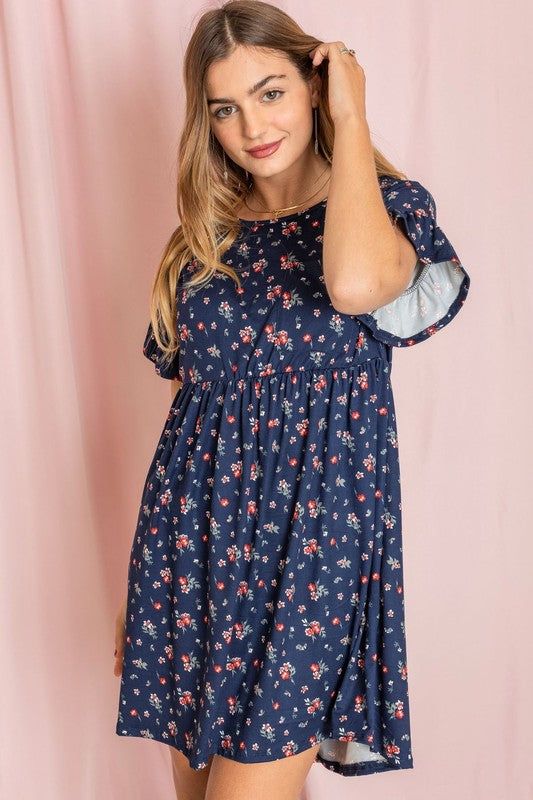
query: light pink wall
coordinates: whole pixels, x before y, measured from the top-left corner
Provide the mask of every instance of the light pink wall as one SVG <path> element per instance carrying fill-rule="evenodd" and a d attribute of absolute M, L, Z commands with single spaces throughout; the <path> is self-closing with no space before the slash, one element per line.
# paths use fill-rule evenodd
<path fill-rule="evenodd" d="M 1 312 L 3 453 L 0 476 L 2 527 L 0 578 L 2 632 L 0 742 L 2 797 L 91 800 L 97 796 L 133 800 L 174 797 L 165 745 L 117 737 L 114 731 L 119 686 L 112 672 L 114 617 L 125 590 L 128 555 L 145 471 L 170 402 L 168 383 L 158 378 L 140 351 L 148 320 L 149 290 L 159 255 L 177 221 L 174 196 L 175 153 L 182 112 L 181 62 L 194 23 L 208 4 L 166 2 L 6 0 L 0 18 L 2 39 L 0 141 L 3 156 Z M 532 659 L 530 619 L 532 539 L 528 502 L 531 476 L 532 214 L 531 3 L 521 0 L 511 7 L 488 2 L 293 2 L 280 4 L 314 35 L 353 46 L 366 75 L 368 117 L 374 141 L 398 167 L 432 191 L 440 221 L 471 276 L 472 286 L 464 312 L 437 336 L 410 350 L 394 352 L 393 373 L 401 452 L 407 623 L 414 771 L 344 779 L 315 764 L 306 784 L 307 800 L 319 800 L 335 789 L 341 798 L 413 800 L 524 800 L 531 797 L 529 694 Z"/>

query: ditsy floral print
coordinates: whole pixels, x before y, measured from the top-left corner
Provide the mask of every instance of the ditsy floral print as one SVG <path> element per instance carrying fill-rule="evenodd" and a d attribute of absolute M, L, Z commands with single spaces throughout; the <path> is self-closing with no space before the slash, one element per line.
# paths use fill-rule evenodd
<path fill-rule="evenodd" d="M 402 552 L 402 527 L 398 437 L 391 380 L 392 347 L 417 344 L 435 333 L 457 314 L 468 292 L 469 279 L 451 245 L 437 225 L 434 199 L 420 183 L 384 176 L 379 181 L 387 211 L 413 241 L 423 272 L 396 302 L 395 312 L 418 297 L 418 311 L 400 329 L 381 327 L 383 314 L 341 314 L 330 304 L 320 263 L 327 199 L 291 216 L 256 222 L 242 220 L 240 236 L 223 258 L 240 274 L 242 290 L 227 276 L 218 272 L 203 288 L 187 287 L 187 279 L 199 265 L 194 259 L 181 274 L 177 290 L 177 326 L 181 351 L 165 370 L 149 325 L 143 351 L 163 378 L 180 377 L 183 383 L 172 402 L 146 476 L 129 561 L 125 648 L 116 734 L 158 740 L 182 751 L 196 770 L 206 766 L 211 753 L 251 764 L 291 756 L 319 744 L 316 761 L 345 777 L 413 767 L 410 727 Z M 427 326 L 423 320 L 429 292 L 447 297 L 445 310 Z M 456 278 L 443 278 L 442 265 Z"/>

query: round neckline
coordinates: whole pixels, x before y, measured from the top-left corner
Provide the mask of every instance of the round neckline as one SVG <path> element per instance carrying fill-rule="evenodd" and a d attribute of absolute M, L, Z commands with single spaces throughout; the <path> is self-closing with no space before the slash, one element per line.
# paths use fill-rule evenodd
<path fill-rule="evenodd" d="M 290 219 L 294 217 L 298 217 L 313 210 L 314 209 L 326 204 L 328 199 L 327 197 L 303 210 L 294 212 L 291 214 L 274 217 L 267 219 L 253 220 L 237 217 L 238 221 L 254 225 L 264 223 L 273 223 Z"/>

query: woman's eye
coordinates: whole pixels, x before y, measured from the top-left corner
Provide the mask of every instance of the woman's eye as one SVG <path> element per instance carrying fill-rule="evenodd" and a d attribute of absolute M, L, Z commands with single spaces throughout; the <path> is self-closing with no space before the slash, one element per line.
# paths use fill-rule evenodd
<path fill-rule="evenodd" d="M 227 106 L 219 109 L 215 112 L 215 116 L 219 117 L 219 118 L 232 116 L 230 114 L 220 113 L 226 110 L 234 107 L 232 106 Z M 262 96 L 265 97 L 268 95 L 282 95 L 285 93 L 281 90 L 269 90 Z M 272 97 L 273 100 L 277 99 L 277 97 Z"/>
<path fill-rule="evenodd" d="M 280 90 L 270 90 L 265 93 L 266 94 L 278 94 L 280 95 L 284 93 Z"/>

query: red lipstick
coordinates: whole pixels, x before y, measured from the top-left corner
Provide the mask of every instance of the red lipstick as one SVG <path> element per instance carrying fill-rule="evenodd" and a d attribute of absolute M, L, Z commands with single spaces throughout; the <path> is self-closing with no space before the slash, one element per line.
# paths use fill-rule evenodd
<path fill-rule="evenodd" d="M 270 143 L 265 145 L 261 145 L 247 150 L 247 152 L 254 157 L 258 158 L 262 158 L 268 156 L 272 154 L 277 150 L 280 145 L 282 140 L 278 140 L 277 142 Z"/>

